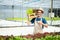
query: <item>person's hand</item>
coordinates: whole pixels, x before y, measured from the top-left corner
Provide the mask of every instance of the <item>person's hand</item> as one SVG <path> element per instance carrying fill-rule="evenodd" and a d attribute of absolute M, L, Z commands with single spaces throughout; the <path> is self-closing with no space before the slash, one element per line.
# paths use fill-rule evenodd
<path fill-rule="evenodd" d="M 47 28 L 48 28 L 48 24 L 43 25 Z"/>
<path fill-rule="evenodd" d="M 43 23 L 44 27 L 48 28 L 48 24 L 44 24 Z"/>
<path fill-rule="evenodd" d="M 28 21 L 24 23 L 28 23 L 26 24 L 30 25 L 30 22 Z"/>
<path fill-rule="evenodd" d="M 38 21 L 38 23 L 39 25 L 43 25 L 42 21 Z"/>

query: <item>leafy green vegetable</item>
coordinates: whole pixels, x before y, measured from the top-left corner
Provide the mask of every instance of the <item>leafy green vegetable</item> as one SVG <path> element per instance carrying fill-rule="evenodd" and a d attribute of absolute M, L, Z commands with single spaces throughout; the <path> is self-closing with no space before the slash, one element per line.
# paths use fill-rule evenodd
<path fill-rule="evenodd" d="M 33 13 L 33 10 L 30 8 L 26 10 L 26 12 L 28 15 Z"/>
<path fill-rule="evenodd" d="M 47 36 L 39 38 L 35 38 L 35 40 L 60 40 L 60 35 L 47 35 Z M 8 37 L 7 40 L 32 40 L 32 38 L 27 38 L 18 36 L 14 36 L 12 37 Z M 4 40 L 4 37 L 0 37 L 0 40 Z"/>

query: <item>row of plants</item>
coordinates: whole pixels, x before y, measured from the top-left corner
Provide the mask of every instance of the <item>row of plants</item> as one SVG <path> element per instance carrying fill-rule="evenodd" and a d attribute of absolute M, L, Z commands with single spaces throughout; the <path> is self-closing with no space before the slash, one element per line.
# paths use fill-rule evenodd
<path fill-rule="evenodd" d="M 41 38 L 37 38 L 34 40 L 60 40 L 60 35 L 54 35 L 56 36 L 48 35 L 46 36 Z"/>
<path fill-rule="evenodd" d="M 9 36 L 0 36 L 0 40 L 60 40 L 60 32 L 53 32 L 55 33 L 51 32 L 51 33 L 46 32 L 42 34 L 41 33 L 33 34 L 35 35 L 30 34 L 26 35 L 14 36 L 13 35 Z"/>
<path fill-rule="evenodd" d="M 8 18 L 5 20 L 12 20 L 17 21 L 28 20 L 27 18 Z M 56 17 L 53 17 L 52 20 L 55 21 L 60 20 L 60 18 Z M 52 19 L 48 17 L 43 17 L 48 21 Z M 30 19 L 31 21 L 31 18 Z"/>

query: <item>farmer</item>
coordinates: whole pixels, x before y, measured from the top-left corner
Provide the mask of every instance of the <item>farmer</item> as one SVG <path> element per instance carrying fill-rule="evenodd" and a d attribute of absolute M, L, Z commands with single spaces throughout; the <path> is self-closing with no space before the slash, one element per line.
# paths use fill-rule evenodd
<path fill-rule="evenodd" d="M 41 16 L 44 14 L 44 10 L 41 8 L 37 10 L 36 9 L 35 15 L 36 17 L 31 20 L 32 25 L 34 22 L 35 27 L 34 25 L 34 34 L 39 33 L 43 33 L 43 28 L 46 27 L 47 29 L 48 25 L 46 20 L 44 20 L 46 19 Z"/>

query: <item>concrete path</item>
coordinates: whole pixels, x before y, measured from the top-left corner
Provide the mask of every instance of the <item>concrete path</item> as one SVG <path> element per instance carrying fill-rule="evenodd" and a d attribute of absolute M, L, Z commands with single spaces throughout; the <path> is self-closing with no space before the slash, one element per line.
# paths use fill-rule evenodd
<path fill-rule="evenodd" d="M 18 35 L 27 35 L 27 34 L 33 34 L 33 31 L 34 31 L 34 26 L 26 26 L 27 24 L 25 23 L 22 24 L 25 25 L 24 27 L 21 27 L 22 23 L 21 22 L 7 21 L 6 20 L 0 20 L 0 35 L 6 36 L 5 35 L 14 35 L 14 36 L 18 36 Z M 60 27 L 49 26 L 48 28 L 45 28 L 43 29 L 43 32 L 60 32 Z M 57 23 L 60 23 L 60 21 L 56 21 Z M 5 27 L 5 28 L 1 28 L 1 27 Z M 13 27 L 13 26 L 16 26 L 16 27 Z M 56 23 L 54 22 L 54 24 Z M 7 26 L 8 28 L 6 28 Z M 8 27 L 8 26 L 10 26 Z M 48 21 L 49 22 L 49 21 Z M 25 26 L 26 26 L 26 27 Z M 10 27 L 10 28 L 9 28 Z"/>

